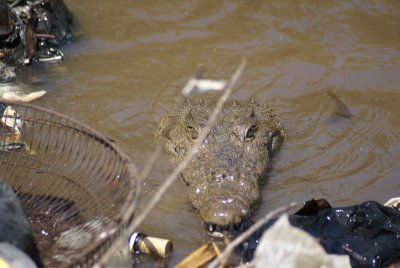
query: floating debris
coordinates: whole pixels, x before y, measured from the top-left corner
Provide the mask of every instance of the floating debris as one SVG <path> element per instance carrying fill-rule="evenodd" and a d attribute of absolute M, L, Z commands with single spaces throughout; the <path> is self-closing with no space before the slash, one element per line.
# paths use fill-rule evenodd
<path fill-rule="evenodd" d="M 12 106 L 6 106 L 3 111 L 1 119 L 1 123 L 12 130 L 12 134 L 20 135 L 22 133 L 20 132 L 23 123 L 19 115 Z M 4 106 L 3 104 L 3 107 L 0 107 L 0 111 L 1 111 Z"/>
<path fill-rule="evenodd" d="M 185 86 L 182 91 L 183 96 L 189 96 L 193 94 L 194 93 L 201 93 L 211 91 L 221 91 L 226 88 L 227 82 L 224 80 L 219 80 L 203 79 L 191 78 Z"/>
<path fill-rule="evenodd" d="M 170 255 L 173 247 L 172 241 L 170 240 L 159 238 L 154 237 L 150 237 L 145 234 L 137 232 L 135 232 L 130 236 L 129 243 L 129 249 L 131 253 L 138 253 L 136 252 L 142 253 L 149 254 L 164 258 Z"/>
<path fill-rule="evenodd" d="M 28 94 L 24 94 L 19 92 L 14 91 L 10 91 L 4 92 L 1 96 L 2 99 L 7 101 L 22 102 L 30 102 L 41 97 L 46 94 L 46 91 L 42 90 L 40 91 L 36 91 Z"/>
<path fill-rule="evenodd" d="M 193 268 L 202 267 L 207 264 L 221 253 L 219 249 L 214 242 L 208 242 L 193 252 L 174 267 L 177 268 Z"/>
<path fill-rule="evenodd" d="M 353 116 L 350 111 L 349 107 L 337 96 L 337 94 L 331 91 L 329 91 L 325 94 L 334 102 L 335 105 L 334 114 L 341 117 L 348 119 L 352 117 Z"/>
<path fill-rule="evenodd" d="M 394 197 L 396 198 L 392 198 L 385 203 L 383 204 L 386 206 L 394 208 L 400 210 L 400 197 Z"/>
<path fill-rule="evenodd" d="M 318 268 L 322 267 L 339 268 L 351 267 L 349 257 L 345 255 L 333 255 L 327 254 L 323 247 L 318 243 L 317 239 L 299 228 L 292 226 L 289 222 L 288 215 L 284 214 L 279 218 L 271 228 L 264 232 L 259 245 L 256 251 L 254 260 L 256 268 L 269 267 L 303 267 Z"/>
<path fill-rule="evenodd" d="M 328 254 L 348 255 L 352 267 L 386 267 L 399 264 L 400 256 L 400 224 L 400 211 L 392 207 L 398 200 L 389 200 L 387 207 L 375 201 L 370 201 L 347 207 L 331 207 L 326 200 L 312 200 L 306 202 L 303 208 L 294 214 L 287 216 L 286 223 L 277 225 L 283 219 L 274 219 L 267 223 L 249 240 L 241 246 L 251 258 L 249 254 L 255 249 L 255 255 L 263 259 L 267 254 L 272 258 L 282 255 L 284 259 L 278 261 L 280 267 L 315 267 L 305 262 L 309 259 L 322 267 L 346 267 L 343 265 L 331 266 L 318 256 L 323 253 L 318 253 L 319 249 L 315 253 L 302 251 L 311 247 L 305 238 L 295 239 L 295 235 L 290 233 L 285 226 L 290 223 L 295 228 L 296 232 L 300 229 L 312 235 L 313 239 L 317 239 L 319 243 Z M 271 230 L 280 231 L 279 235 L 274 232 L 267 241 L 282 241 L 273 245 L 269 242 L 265 249 L 259 249 L 264 239 L 264 234 Z M 291 266 L 284 265 L 283 261 L 297 261 Z M 272 267 L 278 266 L 270 259 L 267 263 Z M 295 254 L 293 250 L 299 253 L 299 259 L 292 259 Z M 283 247 L 280 251 L 275 253 L 279 245 Z M 258 241 L 264 231 L 261 241 L 257 247 Z M 337 261 L 331 260 L 332 265 Z M 261 265 L 255 267 L 266 267 Z M 308 257 L 304 258 L 308 253 Z"/>

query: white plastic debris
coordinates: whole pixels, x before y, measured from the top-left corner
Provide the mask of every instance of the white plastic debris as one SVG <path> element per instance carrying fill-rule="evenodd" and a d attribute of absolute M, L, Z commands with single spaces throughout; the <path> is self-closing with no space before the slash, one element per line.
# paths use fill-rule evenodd
<path fill-rule="evenodd" d="M 219 91 L 223 90 L 226 86 L 227 82 L 224 80 L 219 80 L 201 79 L 191 78 L 185 86 L 182 91 L 183 96 L 188 96 L 194 93 L 201 93 L 209 91 Z"/>
<path fill-rule="evenodd" d="M 299 228 L 290 225 L 287 214 L 284 214 L 268 229 L 264 233 L 256 250 L 254 259 L 255 267 L 261 268 L 268 267 L 295 268 L 301 267 L 314 268 L 351 268 L 349 257 L 346 255 L 330 255 L 326 253 L 324 249 L 315 238 Z"/>
<path fill-rule="evenodd" d="M 23 122 L 22 121 L 20 118 L 19 114 L 16 112 L 12 106 L 7 106 L 3 113 L 3 114 L 1 118 L 1 122 L 5 125 L 12 129 L 13 129 L 14 133 L 15 134 L 19 135 L 21 133 L 20 130 L 22 127 Z"/>
<path fill-rule="evenodd" d="M 384 205 L 390 207 L 396 208 L 400 206 L 400 197 L 394 197 L 396 198 L 392 198 L 385 203 Z"/>
<path fill-rule="evenodd" d="M 1 97 L 3 99 L 9 101 L 29 102 L 41 97 L 46 94 L 46 91 L 42 90 L 41 91 L 37 91 L 27 94 L 23 94 L 18 92 L 12 91 L 4 92 Z"/>

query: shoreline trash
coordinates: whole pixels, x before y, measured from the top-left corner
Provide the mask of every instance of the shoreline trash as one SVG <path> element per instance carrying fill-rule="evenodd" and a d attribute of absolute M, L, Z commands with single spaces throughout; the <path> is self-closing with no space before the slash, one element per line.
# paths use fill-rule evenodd
<path fill-rule="evenodd" d="M 327 253 L 345 255 L 350 256 L 351 267 L 386 267 L 400 262 L 400 211 L 395 208 L 383 205 L 375 201 L 370 201 L 351 206 L 334 208 L 325 200 L 315 200 L 314 199 L 305 203 L 304 207 L 294 214 L 288 216 L 288 220 L 293 227 L 297 227 L 301 229 L 316 238 Z M 269 222 L 259 229 L 255 235 L 243 243 L 239 248 L 245 261 L 252 259 L 254 252 L 257 252 L 258 241 L 263 233 L 268 232 L 278 220 L 274 219 Z M 396 204 L 397 200 L 386 204 Z M 288 249 L 290 246 L 287 241 L 286 246 Z"/>
<path fill-rule="evenodd" d="M 254 260 L 256 268 L 271 267 L 281 267 L 285 268 L 294 267 L 299 267 L 318 268 L 322 267 L 333 268 L 351 268 L 349 257 L 348 255 L 327 254 L 321 244 L 319 244 L 317 239 L 301 229 L 293 226 L 289 223 L 288 214 L 284 214 L 268 229 L 263 234 L 256 250 Z"/>
<path fill-rule="evenodd" d="M 177 268 L 195 268 L 204 266 L 216 257 L 221 253 L 219 248 L 218 248 L 214 242 L 208 242 L 200 247 L 194 251 L 174 267 Z"/>
<path fill-rule="evenodd" d="M 129 241 L 129 249 L 132 254 L 137 252 L 154 255 L 158 257 L 164 258 L 170 255 L 171 251 L 172 251 L 173 247 L 172 241 L 170 240 L 154 237 L 147 236 L 145 233 L 135 232 L 130 235 Z"/>

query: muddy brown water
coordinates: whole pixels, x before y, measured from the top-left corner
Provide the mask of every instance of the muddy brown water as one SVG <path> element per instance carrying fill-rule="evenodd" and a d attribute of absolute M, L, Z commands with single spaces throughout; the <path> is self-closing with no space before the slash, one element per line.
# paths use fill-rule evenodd
<path fill-rule="evenodd" d="M 285 126 L 287 138 L 281 151 L 273 160 L 273 169 L 262 193 L 262 203 L 254 215 L 255 219 L 280 206 L 292 201 L 300 203 L 312 198 L 325 198 L 335 206 L 349 205 L 372 199 L 382 202 L 399 195 L 400 147 L 400 2 L 396 1 L 232 1 L 88 1 L 66 0 L 67 4 L 76 16 L 79 24 L 74 41 L 63 49 L 66 56 L 64 64 L 45 67 L 45 73 L 39 75 L 43 82 L 32 87 L 48 89 L 49 93 L 36 104 L 64 113 L 90 125 L 116 141 L 132 158 L 140 169 L 157 146 L 152 133 L 160 118 L 176 100 L 181 89 L 200 63 L 207 68 L 207 77 L 225 79 L 231 75 L 243 55 L 249 61 L 232 97 L 241 100 L 252 98 L 269 103 Z M 177 181 L 149 216 L 139 231 L 174 240 L 174 253 L 167 261 L 147 262 L 140 267 L 171 266 L 209 239 L 203 230 L 200 220 L 186 200 L 184 184 Z M 143 187 L 142 204 L 146 203 L 173 168 L 165 154 L 157 163 Z M 109 266 L 131 266 L 131 261 L 122 254 L 116 254 Z"/>

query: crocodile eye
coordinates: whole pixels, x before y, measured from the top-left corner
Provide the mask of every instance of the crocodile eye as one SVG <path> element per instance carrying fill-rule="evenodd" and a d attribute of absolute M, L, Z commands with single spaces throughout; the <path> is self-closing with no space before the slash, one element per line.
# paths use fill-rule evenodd
<path fill-rule="evenodd" d="M 189 136 L 192 140 L 196 140 L 199 136 L 199 134 L 195 127 L 191 126 L 187 126 L 187 128 Z"/>
<path fill-rule="evenodd" d="M 277 151 L 281 144 L 279 143 L 281 142 L 280 139 L 279 132 L 273 131 L 275 132 L 272 132 L 268 135 L 270 136 L 268 142 L 268 148 L 267 148 L 270 155 Z"/>
<path fill-rule="evenodd" d="M 257 131 L 257 125 L 254 124 L 252 125 L 247 129 L 245 138 L 247 139 L 245 140 L 250 140 L 254 139 L 255 132 Z"/>

